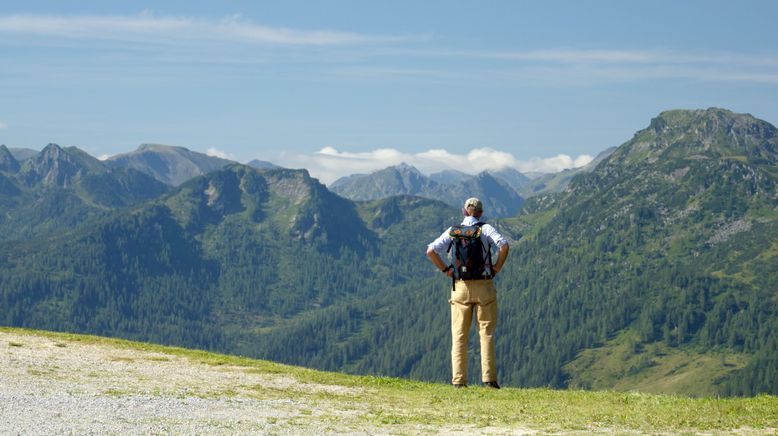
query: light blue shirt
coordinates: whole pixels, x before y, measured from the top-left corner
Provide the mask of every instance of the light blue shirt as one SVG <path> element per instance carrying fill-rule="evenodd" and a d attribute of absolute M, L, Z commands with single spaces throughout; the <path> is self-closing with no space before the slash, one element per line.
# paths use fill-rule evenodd
<path fill-rule="evenodd" d="M 481 228 L 481 238 L 483 245 L 485 248 L 490 246 L 500 248 L 505 245 L 508 245 L 508 241 L 492 226 L 489 224 L 484 224 Z M 450 228 L 449 228 L 434 241 L 428 245 L 428 249 L 431 249 L 435 251 L 440 255 L 444 255 L 448 249 L 453 239 L 449 234 Z M 462 221 L 461 225 L 471 226 L 479 222 L 475 217 L 467 216 Z"/>

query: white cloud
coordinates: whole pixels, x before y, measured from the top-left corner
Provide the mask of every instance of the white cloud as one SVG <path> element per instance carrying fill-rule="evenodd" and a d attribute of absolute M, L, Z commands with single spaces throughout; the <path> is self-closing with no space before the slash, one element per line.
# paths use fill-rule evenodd
<path fill-rule="evenodd" d="M 593 159 L 590 155 L 582 155 L 575 158 L 562 154 L 548 158 L 534 158 L 527 160 L 519 160 L 510 153 L 489 148 L 474 149 L 466 154 L 456 154 L 443 149 L 432 149 L 418 153 L 406 153 L 390 148 L 378 149 L 366 152 L 342 152 L 332 147 L 325 147 L 313 154 L 284 155 L 275 161 L 285 167 L 308 169 L 312 176 L 318 178 L 325 184 L 329 184 L 341 177 L 359 173 L 367 173 L 402 163 L 412 165 L 425 174 L 451 169 L 473 174 L 486 170 L 510 167 L 523 172 L 557 172 L 565 169 L 583 166 Z"/>
<path fill-rule="evenodd" d="M 112 156 L 108 154 L 103 154 L 99 156 L 98 155 L 98 160 L 103 161 L 107 160 Z"/>
<path fill-rule="evenodd" d="M 231 155 L 224 151 L 216 149 L 217 148 L 209 148 L 205 153 L 209 156 L 216 157 L 224 159 L 232 159 Z"/>
<path fill-rule="evenodd" d="M 521 172 L 535 172 L 552 173 L 561 171 L 565 169 L 573 168 L 577 168 L 585 165 L 592 161 L 593 157 L 589 155 L 581 155 L 575 158 L 564 154 L 560 154 L 556 156 L 547 158 L 534 158 L 520 162 L 514 167 Z"/>
<path fill-rule="evenodd" d="M 0 33 L 110 40 L 129 40 L 144 39 L 160 43 L 165 39 L 179 41 L 223 41 L 249 43 L 265 43 L 289 45 L 337 45 L 395 41 L 408 39 L 411 37 L 370 35 L 358 33 L 328 30 L 305 30 L 258 25 L 238 15 L 229 16 L 217 20 L 185 17 L 160 17 L 148 12 L 129 16 L 59 15 L 20 14 L 10 15 L 0 15 Z"/>
<path fill-rule="evenodd" d="M 8 128 L 8 124 L 4 122 L 0 121 L 0 129 L 6 129 Z"/>

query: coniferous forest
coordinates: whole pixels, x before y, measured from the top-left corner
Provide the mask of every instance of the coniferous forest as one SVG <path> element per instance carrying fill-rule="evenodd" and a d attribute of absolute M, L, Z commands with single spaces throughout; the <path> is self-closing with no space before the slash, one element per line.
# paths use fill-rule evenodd
<path fill-rule="evenodd" d="M 0 324 L 102 335 L 219 351 L 344 372 L 407 377 L 446 383 L 450 377 L 448 295 L 451 283 L 433 268 L 424 255 L 427 244 L 460 218 L 458 210 L 441 202 L 407 195 L 357 203 L 337 196 L 303 170 L 257 169 L 237 164 L 197 177 L 177 187 L 165 187 L 134 171 L 106 168 L 75 151 L 51 147 L 27 162 L 0 166 L 0 236 Z M 778 134 L 774 126 L 746 115 L 711 109 L 664 112 L 590 172 L 577 175 L 563 192 L 528 198 L 517 216 L 490 221 L 511 240 L 511 257 L 497 280 L 500 312 L 496 349 L 502 385 L 653 390 L 694 395 L 778 393 Z M 477 335 L 471 336 L 471 381 L 480 379 Z M 146 196 L 132 190 L 138 184 Z"/>

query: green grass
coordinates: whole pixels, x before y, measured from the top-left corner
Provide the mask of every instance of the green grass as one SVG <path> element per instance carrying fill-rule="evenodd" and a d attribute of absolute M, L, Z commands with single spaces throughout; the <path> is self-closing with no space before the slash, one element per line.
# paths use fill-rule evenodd
<path fill-rule="evenodd" d="M 357 410 L 364 411 L 355 419 L 363 424 L 381 426 L 403 425 L 448 426 L 461 424 L 479 427 L 525 428 L 551 432 L 563 431 L 711 432 L 727 432 L 737 429 L 770 433 L 778 427 L 778 397 L 764 395 L 752 398 L 696 398 L 628 392 L 505 388 L 494 390 L 474 386 L 464 389 L 454 389 L 449 386 L 394 378 L 349 375 L 312 370 L 242 357 L 100 337 L 7 328 L 0 328 L 0 332 L 48 337 L 59 343 L 96 344 L 121 349 L 141 350 L 186 358 L 194 362 L 217 366 L 227 365 L 241 367 L 252 373 L 284 375 L 306 383 L 358 388 L 357 393 L 340 394 L 324 391 L 275 393 L 295 398 L 305 398 L 313 404 L 321 402 L 344 411 Z M 227 397 L 240 395 L 233 390 L 214 394 Z M 326 421 L 334 418 L 323 417 L 322 426 L 338 423 Z M 123 395 L 118 391 L 108 391 L 106 395 Z M 307 415 L 305 419 L 319 419 Z"/>
<path fill-rule="evenodd" d="M 751 360 L 748 354 L 728 353 L 698 353 L 692 347 L 682 348 L 671 348 L 662 343 L 640 344 L 636 332 L 627 330 L 600 347 L 583 351 L 576 359 L 564 367 L 572 376 L 571 385 L 584 386 L 591 389 L 601 389 L 607 386 L 619 391 L 637 390 L 649 393 L 675 393 L 699 397 L 715 395 L 718 390 L 717 382 L 733 372 L 744 367 Z"/>

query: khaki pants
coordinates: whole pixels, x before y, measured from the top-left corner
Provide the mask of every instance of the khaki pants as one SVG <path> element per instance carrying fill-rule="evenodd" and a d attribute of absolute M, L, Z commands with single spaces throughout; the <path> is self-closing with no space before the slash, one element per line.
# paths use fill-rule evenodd
<path fill-rule="evenodd" d="M 497 373 L 494 343 L 494 336 L 497 320 L 497 312 L 496 290 L 491 280 L 460 280 L 455 283 L 455 288 L 450 300 L 451 308 L 452 354 L 452 384 L 466 384 L 468 359 L 467 353 L 469 332 L 474 310 L 476 315 L 480 339 L 481 355 L 482 381 L 486 382 L 497 381 Z"/>

